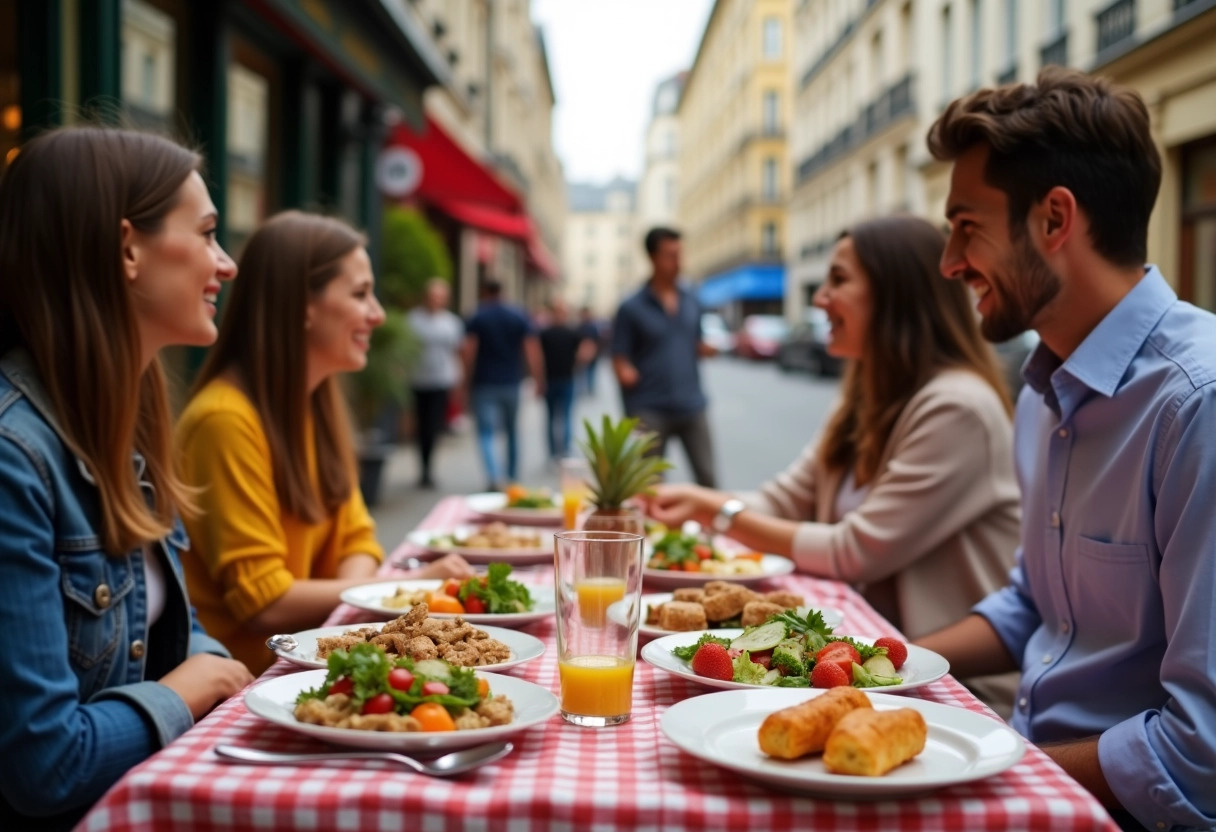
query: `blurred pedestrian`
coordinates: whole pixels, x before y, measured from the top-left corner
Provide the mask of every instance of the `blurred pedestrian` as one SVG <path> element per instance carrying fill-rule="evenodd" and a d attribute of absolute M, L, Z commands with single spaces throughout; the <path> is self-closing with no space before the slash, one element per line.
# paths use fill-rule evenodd
<path fill-rule="evenodd" d="M 598 370 L 599 358 L 605 347 L 606 326 L 604 322 L 597 320 L 591 307 L 586 304 L 579 309 L 579 328 L 584 338 L 589 339 L 594 345 L 594 349 L 590 351 L 590 357 L 583 368 L 576 373 L 576 378 L 581 380 L 582 393 L 588 396 L 594 396 L 596 384 L 596 374 Z"/>
<path fill-rule="evenodd" d="M 179 421 L 175 437 L 185 481 L 196 489 L 201 513 L 186 521 L 191 546 L 184 563 L 191 596 L 201 619 L 255 673 L 267 669 L 274 657 L 265 647 L 267 636 L 318 627 L 338 604 L 341 591 L 371 580 L 384 556 L 360 490 L 351 430 L 338 375 L 363 369 L 372 332 L 386 317 L 374 293 L 374 279 L 363 236 L 338 219 L 288 210 L 268 220 L 248 239 L 240 260 L 242 275 L 227 301 L 219 337 L 199 373 L 192 396 Z M 436 562 L 414 572 L 416 578 L 472 574 L 463 559 Z"/>
<path fill-rule="evenodd" d="M 570 454 L 574 399 L 575 375 L 586 365 L 597 348 L 595 341 L 588 337 L 583 329 L 574 327 L 569 320 L 569 310 L 565 302 L 559 298 L 552 301 L 547 318 L 550 323 L 539 332 L 545 373 L 545 397 L 547 409 L 546 436 L 550 459 L 554 461 Z"/>
<path fill-rule="evenodd" d="M 512 483 L 518 478 L 518 442 L 517 419 L 520 384 L 524 377 L 525 363 L 533 379 L 537 396 L 543 396 L 545 388 L 543 362 L 536 329 L 527 315 L 521 309 L 503 302 L 503 285 L 493 278 L 483 282 L 480 305 L 467 324 L 463 350 L 469 389 L 469 398 L 473 411 L 488 490 L 497 492 L 503 486 L 502 474 Z M 501 469 L 495 460 L 494 443 L 499 429 L 506 435 L 506 465 Z"/>
<path fill-rule="evenodd" d="M 701 339 L 701 306 L 692 290 L 679 284 L 681 249 L 680 233 L 669 228 L 655 227 L 646 234 L 644 244 L 653 271 L 647 283 L 620 305 L 613 323 L 612 350 L 614 370 L 621 389 L 626 415 L 640 419 L 641 427 L 657 434 L 656 453 L 663 454 L 669 437 L 679 437 L 699 485 L 713 488 L 715 483 L 713 447 L 707 417 L 707 401 L 700 383 L 699 358 L 717 353 Z"/>
<path fill-rule="evenodd" d="M 217 212 L 201 177 L 199 155 L 159 137 L 129 131 L 74 127 L 46 133 L 25 144 L 0 179 L 0 626 L 9 644 L 0 655 L 0 830 L 67 830 L 129 769 L 168 745 L 216 705 L 252 681 L 251 673 L 204 631 L 193 611 L 180 575 L 179 554 L 186 541 L 177 513 L 190 509 L 194 493 L 177 477 L 170 448 L 171 420 L 159 350 L 170 345 L 206 346 L 215 340 L 215 297 L 237 269 L 216 241 Z"/>
<path fill-rule="evenodd" d="M 459 317 L 448 309 L 450 291 L 449 282 L 441 278 L 433 278 L 426 284 L 423 303 L 408 312 L 408 322 L 422 345 L 422 353 L 412 375 L 411 383 L 415 412 L 415 427 L 419 454 L 420 474 L 418 484 L 419 488 L 434 488 L 432 459 L 435 447 L 446 425 L 452 392 L 459 389 L 462 374 L 460 350 L 464 335 L 464 325 Z"/>

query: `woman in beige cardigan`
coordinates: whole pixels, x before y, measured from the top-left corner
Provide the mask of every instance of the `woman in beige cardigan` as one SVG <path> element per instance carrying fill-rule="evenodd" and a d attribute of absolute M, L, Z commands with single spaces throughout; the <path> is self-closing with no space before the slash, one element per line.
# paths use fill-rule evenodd
<path fill-rule="evenodd" d="M 1019 535 L 1019 494 L 1012 463 L 1011 405 L 996 358 L 980 334 L 965 283 L 942 279 L 937 268 L 946 241 L 927 221 L 899 215 L 865 222 L 845 232 L 835 246 L 828 274 L 813 301 L 832 321 L 829 353 L 849 360 L 839 403 L 823 432 L 788 469 L 753 494 L 734 495 L 689 485 L 662 485 L 649 502 L 649 514 L 670 526 L 692 519 L 725 533 L 749 547 L 790 557 L 802 572 L 856 584 L 870 603 L 912 639 L 961 618 L 975 602 L 1006 583 Z M 1004 705 L 1013 692 L 1009 680 L 986 680 L 975 686 L 993 706 Z"/>

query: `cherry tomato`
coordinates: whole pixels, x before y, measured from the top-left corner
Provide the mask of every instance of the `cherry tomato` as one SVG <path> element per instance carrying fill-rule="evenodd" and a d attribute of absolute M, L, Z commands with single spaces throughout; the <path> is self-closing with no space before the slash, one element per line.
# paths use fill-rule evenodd
<path fill-rule="evenodd" d="M 457 597 L 461 587 L 461 580 L 454 578 L 449 578 L 444 583 L 442 587 L 443 592 L 452 597 Z"/>
<path fill-rule="evenodd" d="M 844 643 L 834 642 L 819 651 L 815 658 L 817 662 L 837 664 L 844 672 L 847 678 L 852 680 L 853 676 L 852 667 L 855 662 L 859 663 L 860 656 L 852 646 Z"/>
<path fill-rule="evenodd" d="M 410 715 L 419 722 L 422 731 L 451 731 L 455 730 L 454 722 L 451 716 L 443 706 L 436 703 L 422 703 L 413 709 Z"/>
<path fill-rule="evenodd" d="M 762 665 L 767 671 L 771 666 L 771 661 L 772 651 L 770 650 L 765 651 L 749 653 L 749 656 L 752 662 Z"/>
<path fill-rule="evenodd" d="M 343 676 L 334 681 L 330 686 L 327 695 L 342 694 L 350 695 L 353 691 L 353 681 L 348 677 Z"/>
<path fill-rule="evenodd" d="M 702 544 L 697 544 L 693 549 L 694 552 L 699 560 L 707 560 L 712 558 L 713 554 L 712 550 L 708 545 Z"/>
<path fill-rule="evenodd" d="M 449 686 L 442 682 L 436 681 L 429 681 L 422 684 L 421 692 L 424 696 L 449 694 L 450 690 Z"/>
<path fill-rule="evenodd" d="M 701 571 L 699 561 L 695 560 L 684 561 L 682 566 L 682 570 L 688 572 L 697 572 Z"/>
<path fill-rule="evenodd" d="M 470 594 L 464 601 L 464 606 L 465 612 L 472 614 L 481 614 L 487 612 L 487 607 L 484 601 L 480 598 Z"/>
<path fill-rule="evenodd" d="M 388 682 L 389 686 L 397 690 L 404 691 L 408 691 L 413 684 L 415 676 L 408 669 L 402 668 L 395 668 L 388 673 Z"/>
<path fill-rule="evenodd" d="M 364 702 L 361 713 L 366 715 L 375 714 L 386 714 L 394 711 L 394 701 L 390 694 L 386 693 L 380 693 Z"/>
<path fill-rule="evenodd" d="M 738 560 L 747 560 L 760 561 L 763 557 L 762 553 L 754 551 L 737 553 L 734 557 Z"/>

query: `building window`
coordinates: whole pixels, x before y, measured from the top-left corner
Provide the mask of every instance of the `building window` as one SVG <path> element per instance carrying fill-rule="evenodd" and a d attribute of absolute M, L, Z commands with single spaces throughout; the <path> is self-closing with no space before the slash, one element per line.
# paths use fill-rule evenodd
<path fill-rule="evenodd" d="M 154 129 L 167 129 L 175 104 L 174 90 L 175 86 L 176 26 L 174 19 L 162 11 L 141 0 L 125 0 L 122 5 L 121 62 L 121 91 L 125 109 L 136 124 Z"/>
<path fill-rule="evenodd" d="M 782 31 L 780 18 L 770 17 L 764 20 L 763 27 L 763 57 L 768 60 L 776 60 L 782 58 Z"/>
<path fill-rule="evenodd" d="M 778 234 L 776 222 L 766 222 L 762 228 L 762 254 L 767 257 L 778 256 L 780 253 L 778 242 Z"/>
<path fill-rule="evenodd" d="M 779 107 L 779 94 L 775 91 L 765 91 L 763 99 L 763 130 L 765 135 L 773 136 L 777 134 L 780 128 Z"/>
<path fill-rule="evenodd" d="M 773 157 L 765 158 L 763 163 L 762 180 L 762 195 L 765 202 L 772 202 L 777 200 L 779 195 L 778 180 L 778 164 L 777 159 Z"/>
<path fill-rule="evenodd" d="M 1046 0 L 1048 8 L 1047 12 L 1048 30 L 1046 34 L 1050 37 L 1055 37 L 1061 35 L 1065 29 L 1066 5 L 1066 0 Z"/>
<path fill-rule="evenodd" d="M 664 181 L 664 204 L 668 212 L 674 211 L 675 205 L 675 176 L 668 176 Z"/>
<path fill-rule="evenodd" d="M 871 41 L 870 54 L 871 93 L 873 98 L 879 96 L 884 88 L 886 71 L 882 32 L 876 32 Z"/>
<path fill-rule="evenodd" d="M 1016 60 L 1018 16 L 1017 7 L 1019 0 L 1005 0 L 1005 7 L 1004 58 L 1006 66 L 1013 66 Z"/>
<path fill-rule="evenodd" d="M 951 7 L 947 4 L 941 11 L 940 27 L 941 31 L 941 65 L 942 101 L 946 102 L 950 100 L 953 94 L 952 66 L 953 62 L 953 47 L 954 41 L 952 35 Z"/>
<path fill-rule="evenodd" d="M 981 8 L 979 0 L 969 0 L 970 50 L 969 85 L 972 90 L 980 86 L 982 58 L 982 27 Z"/>

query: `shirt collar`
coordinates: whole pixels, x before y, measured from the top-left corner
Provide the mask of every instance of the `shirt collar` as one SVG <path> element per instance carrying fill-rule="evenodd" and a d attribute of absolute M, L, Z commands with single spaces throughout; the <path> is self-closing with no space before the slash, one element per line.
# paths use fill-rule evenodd
<path fill-rule="evenodd" d="M 1119 303 L 1099 322 L 1067 360 L 1063 362 L 1041 341 L 1024 368 L 1023 375 L 1029 385 L 1045 397 L 1054 410 L 1072 410 L 1079 390 L 1072 394 L 1075 382 L 1090 390 L 1108 397 L 1113 396 L 1135 357 L 1168 308 L 1177 301 L 1177 297 L 1156 267 L 1149 264 L 1144 275 Z"/>

